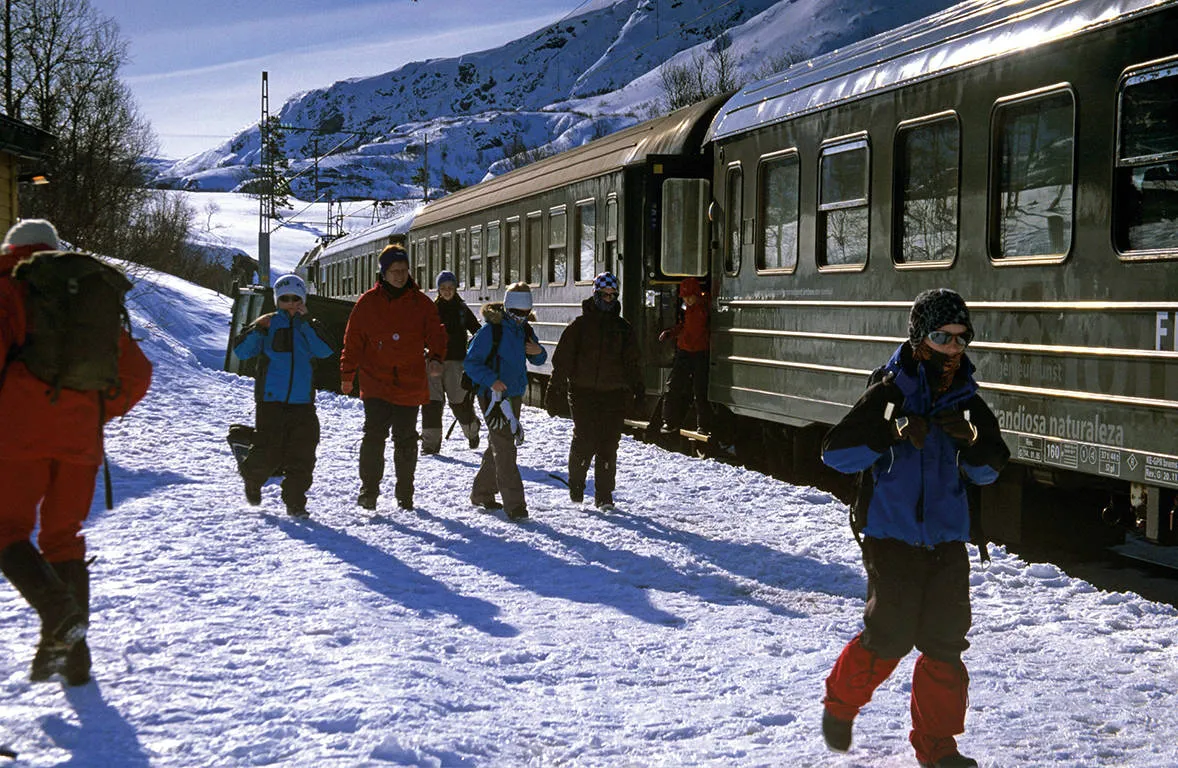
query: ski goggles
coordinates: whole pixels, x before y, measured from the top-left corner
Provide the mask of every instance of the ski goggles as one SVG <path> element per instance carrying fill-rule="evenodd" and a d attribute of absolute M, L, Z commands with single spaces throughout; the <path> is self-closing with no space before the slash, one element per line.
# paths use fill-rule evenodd
<path fill-rule="evenodd" d="M 972 335 L 968 333 L 962 334 L 954 334 L 944 331 L 937 330 L 929 333 L 926 337 L 933 343 L 939 345 L 948 345 L 951 341 L 963 348 L 969 345 L 972 339 Z"/>

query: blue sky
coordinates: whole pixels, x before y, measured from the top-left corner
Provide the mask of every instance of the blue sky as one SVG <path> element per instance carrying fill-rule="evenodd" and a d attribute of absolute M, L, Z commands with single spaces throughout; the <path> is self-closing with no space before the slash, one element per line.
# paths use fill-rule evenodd
<path fill-rule="evenodd" d="M 482 0 L 220 0 L 91 0 L 92 7 L 117 21 L 130 46 L 131 61 L 122 74 L 159 137 L 162 156 L 178 158 L 213 147 L 259 119 L 261 71 L 268 70 L 271 112 L 276 112 L 289 96 L 339 80 L 387 72 L 413 60 L 449 57 L 498 46 L 558 20 L 573 11 L 601 5 L 601 0 L 530 0 L 498 3 Z"/>

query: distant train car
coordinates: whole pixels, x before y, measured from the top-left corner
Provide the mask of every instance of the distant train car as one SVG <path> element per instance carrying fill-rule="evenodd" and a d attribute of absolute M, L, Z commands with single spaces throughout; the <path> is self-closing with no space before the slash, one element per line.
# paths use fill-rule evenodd
<path fill-rule="evenodd" d="M 1093 505 L 1114 520 L 1132 500 L 1152 539 L 1173 542 L 1178 466 L 1178 113 L 1178 3 L 1146 0 L 966 2 L 935 16 L 802 64 L 745 88 L 721 108 L 707 137 L 714 160 L 711 189 L 720 207 L 714 302 L 711 398 L 748 422 L 784 424 L 802 453 L 813 456 L 822 431 L 841 417 L 862 392 L 866 377 L 905 337 L 910 301 L 924 288 L 950 286 L 968 299 L 979 337 L 968 348 L 985 396 L 996 412 L 1016 464 L 981 496 L 989 534 L 1016 542 L 1022 533 L 1027 481 L 1076 490 L 1076 505 Z"/>
<path fill-rule="evenodd" d="M 642 348 L 647 389 L 658 390 L 672 350 L 657 341 L 658 331 L 675 323 L 678 281 L 688 275 L 703 276 L 707 271 L 705 226 L 699 222 L 692 232 L 678 225 L 684 202 L 677 180 L 705 178 L 711 168 L 702 138 L 722 99 L 714 98 L 613 134 L 447 196 L 427 206 L 415 219 L 409 234 L 411 261 L 417 282 L 432 290 L 435 275 L 443 269 L 455 272 L 463 298 L 472 305 L 501 300 L 504 287 L 519 280 L 530 284 L 538 320 L 533 326 L 550 353 L 564 328 L 581 312 L 581 301 L 590 295 L 594 276 L 609 270 L 620 276 L 622 312 L 635 326 Z M 662 233 L 665 222 L 673 234 L 665 246 Z M 693 261 L 681 258 L 687 251 L 695 254 Z"/>

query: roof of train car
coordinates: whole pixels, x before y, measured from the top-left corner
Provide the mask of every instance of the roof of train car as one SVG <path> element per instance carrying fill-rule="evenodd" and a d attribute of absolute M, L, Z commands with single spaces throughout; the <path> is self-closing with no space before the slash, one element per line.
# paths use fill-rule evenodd
<path fill-rule="evenodd" d="M 715 115 L 706 140 L 721 139 L 876 92 L 889 89 L 1104 26 L 1126 16 L 1150 12 L 1176 0 L 968 0 L 936 14 L 795 65 L 775 75 L 745 86 Z"/>
<path fill-rule="evenodd" d="M 316 254 L 314 258 L 320 258 L 324 255 L 331 255 L 350 248 L 357 245 L 361 245 L 377 239 L 386 239 L 390 235 L 408 233 L 417 211 L 413 210 L 403 213 L 392 218 L 377 223 L 353 233 L 349 233 L 330 242 Z"/>
<path fill-rule="evenodd" d="M 653 120 L 647 121 L 459 191 L 430 204 L 416 217 L 412 228 L 429 225 L 526 195 L 536 194 L 577 181 L 596 177 L 642 161 L 649 155 L 680 154 L 702 148 L 703 134 L 714 112 L 724 101 L 728 94 L 708 99 Z"/>

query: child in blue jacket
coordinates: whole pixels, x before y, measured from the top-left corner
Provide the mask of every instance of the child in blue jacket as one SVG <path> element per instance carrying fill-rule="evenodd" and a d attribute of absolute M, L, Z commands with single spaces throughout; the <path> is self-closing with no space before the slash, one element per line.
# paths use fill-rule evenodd
<path fill-rule="evenodd" d="M 252 505 L 261 504 L 261 487 L 280 466 L 286 470 L 282 484 L 282 498 L 290 515 L 307 518 L 306 493 L 311 485 L 320 431 L 314 400 L 312 359 L 330 357 L 334 351 L 321 337 L 320 324 L 307 315 L 305 282 L 295 274 L 280 277 L 273 285 L 278 311 L 260 317 L 237 337 L 234 352 L 242 361 L 260 355 L 255 384 L 256 424 L 252 446 L 241 466 L 246 499 Z"/>
<path fill-rule="evenodd" d="M 527 363 L 540 366 L 547 360 L 547 353 L 528 323 L 533 320 L 531 291 L 527 283 L 518 282 L 506 288 L 504 302 L 485 304 L 482 311 L 485 322 L 472 341 L 464 361 L 465 372 L 475 385 L 481 412 L 488 428 L 488 447 L 474 481 L 471 496 L 471 504 L 488 509 L 505 508 L 508 518 L 519 521 L 528 517 L 522 481 L 517 463 L 516 446 L 523 441 L 523 430 L 519 423 L 523 396 L 528 388 Z M 502 506 L 495 498 L 496 492 L 502 493 Z"/>
<path fill-rule="evenodd" d="M 871 384 L 852 410 L 825 436 L 823 462 L 844 473 L 868 472 L 856 501 L 856 512 L 866 511 L 862 547 L 869 588 L 863 630 L 844 649 L 826 681 L 822 729 L 828 747 L 839 752 L 850 748 L 853 719 L 897 665 L 915 647 L 919 652 L 911 683 L 911 742 L 920 765 L 929 768 L 972 768 L 978 762 L 959 753 L 955 736 L 963 733 L 969 678 L 961 657 L 970 625 L 969 566 L 965 545 L 971 538 L 967 484 L 992 484 L 1009 457 L 996 417 L 981 398 L 966 351 L 974 332 L 966 304 L 958 293 L 944 288 L 925 291 L 916 298 L 909 316 L 909 339 L 873 377 Z"/>

